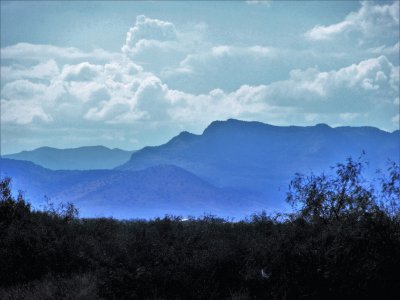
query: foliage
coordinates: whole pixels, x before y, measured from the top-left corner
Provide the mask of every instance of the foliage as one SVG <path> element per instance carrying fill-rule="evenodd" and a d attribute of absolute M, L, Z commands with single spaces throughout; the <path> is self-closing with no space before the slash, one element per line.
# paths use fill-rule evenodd
<path fill-rule="evenodd" d="M 1 180 L 0 223 L 0 299 L 7 299 L 366 299 L 387 298 L 397 291 L 400 281 L 396 275 L 400 268 L 400 217 L 377 203 L 384 199 L 397 206 L 399 181 L 399 168 L 393 164 L 389 170 L 389 178 L 383 179 L 381 193 L 377 193 L 361 178 L 362 164 L 350 159 L 344 164 L 337 164 L 334 176 L 321 175 L 305 177 L 298 174 L 292 183 L 288 199 L 298 210 L 295 214 L 270 216 L 264 212 L 237 223 L 212 216 L 183 220 L 179 217 L 168 216 L 162 219 L 121 221 L 110 219 L 79 219 L 73 206 L 59 210 L 50 205 L 46 211 L 34 211 L 20 195 L 16 200 L 11 196 L 8 179 Z"/>
<path fill-rule="evenodd" d="M 295 206 L 300 206 L 301 216 L 309 220 L 312 219 L 321 218 L 326 220 L 339 219 L 345 215 L 357 213 L 368 213 L 375 209 L 376 200 L 372 186 L 366 186 L 362 176 L 363 163 L 360 161 L 355 161 L 349 158 L 346 164 L 338 163 L 335 169 L 336 176 L 328 176 L 324 174 L 316 176 L 313 174 L 307 177 L 298 173 L 290 185 L 287 200 Z"/>

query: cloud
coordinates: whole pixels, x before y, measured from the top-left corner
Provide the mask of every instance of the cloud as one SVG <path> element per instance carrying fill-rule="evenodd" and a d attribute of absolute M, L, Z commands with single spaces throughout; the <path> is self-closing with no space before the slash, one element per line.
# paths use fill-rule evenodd
<path fill-rule="evenodd" d="M 379 56 L 381 57 L 364 60 L 357 64 L 353 64 L 347 67 L 342 68 L 336 71 L 324 72 L 320 72 L 311 80 L 303 84 L 312 90 L 316 91 L 321 95 L 337 95 L 347 90 L 352 92 L 353 95 L 359 95 L 368 99 L 372 98 L 370 92 L 376 91 L 375 97 L 378 94 L 384 94 L 391 97 L 397 93 L 398 93 L 398 78 L 394 76 L 397 68 L 384 56 Z"/>
<path fill-rule="evenodd" d="M 89 120 L 98 121 L 104 121 L 110 123 L 130 123 L 142 120 L 164 120 L 167 116 L 167 109 L 170 102 L 165 96 L 167 90 L 167 86 L 161 82 L 159 78 L 150 74 L 141 74 L 144 76 L 139 80 L 128 84 L 122 85 L 117 89 L 111 90 L 111 98 L 107 101 L 102 101 L 95 107 L 90 108 L 84 117 Z"/>
<path fill-rule="evenodd" d="M 24 102 L 22 106 L 20 101 L 8 101 L 1 99 L 1 121 L 6 124 L 9 123 L 20 125 L 26 125 L 32 123 L 35 119 L 40 120 L 46 123 L 52 121 L 52 117 L 45 113 L 43 109 L 32 102 L 28 101 Z"/>
<path fill-rule="evenodd" d="M 172 118 L 184 122 L 202 122 L 202 120 L 221 119 L 232 117 L 280 121 L 276 117 L 283 119 L 298 118 L 302 116 L 306 121 L 312 121 L 328 112 L 332 118 L 341 119 L 346 122 L 359 118 L 366 118 L 365 112 L 373 106 L 386 106 L 380 101 L 390 99 L 398 93 L 398 78 L 393 76 L 397 69 L 383 56 L 366 60 L 340 69 L 327 72 L 322 72 L 315 68 L 311 68 L 304 70 L 292 70 L 289 79 L 255 86 L 245 85 L 232 92 L 228 93 L 220 89 L 215 89 L 206 94 L 197 95 L 173 90 L 169 90 L 166 96 L 174 106 L 169 109 Z"/>
<path fill-rule="evenodd" d="M 185 59 L 181 61 L 179 67 L 176 69 L 178 74 L 182 72 L 185 73 L 197 73 L 202 72 L 211 75 L 219 72 L 213 72 L 210 70 L 223 70 L 219 69 L 223 66 L 230 68 L 233 67 L 241 68 L 243 72 L 243 67 L 247 67 L 245 63 L 251 66 L 252 68 L 255 67 L 254 63 L 261 64 L 272 61 L 271 60 L 279 57 L 279 50 L 271 47 L 256 45 L 257 46 L 242 47 L 225 45 L 221 45 L 212 47 L 206 51 L 199 53 L 187 55 Z M 167 75 L 173 75 L 174 70 L 167 70 Z M 235 73 L 230 73 L 230 76 L 235 76 Z"/>
<path fill-rule="evenodd" d="M 129 60 L 96 65 L 85 62 L 73 65 L 64 65 L 61 72 L 45 84 L 24 79 L 11 81 L 2 88 L 4 111 L 12 116 L 5 119 L 8 123 L 25 124 L 32 122 L 54 122 L 60 126 L 75 120 L 77 124 L 93 124 L 100 122 L 107 124 L 134 124 L 140 122 L 180 124 L 203 126 L 215 119 L 238 118 L 278 120 L 277 116 L 286 119 L 290 116 L 301 115 L 307 121 L 313 120 L 323 112 L 329 110 L 336 111 L 338 118 L 348 122 L 360 116 L 359 111 L 383 99 L 395 99 L 399 85 L 398 67 L 393 66 L 385 56 L 369 59 L 337 70 L 327 71 L 319 71 L 316 67 L 303 70 L 297 69 L 291 71 L 288 79 L 257 85 L 242 85 L 230 92 L 219 88 L 212 89 L 207 93 L 190 93 L 170 87 L 154 74 L 146 71 Z M 219 46 L 211 49 L 206 55 L 218 58 L 246 56 L 250 54 L 262 58 L 276 55 L 274 49 L 263 47 L 246 47 Z M 17 105 L 24 107 L 36 107 L 24 118 L 16 117 Z"/>
<path fill-rule="evenodd" d="M 167 68 L 160 72 L 160 77 L 175 89 L 181 89 L 188 92 L 197 93 L 202 93 L 217 88 L 231 91 L 238 88 L 244 84 L 260 84 L 270 80 L 282 78 L 288 74 L 285 72 L 286 62 L 281 60 L 284 52 L 276 48 L 262 45 L 246 46 L 220 45 L 211 47 L 200 52 L 188 54 L 176 67 Z"/>
<path fill-rule="evenodd" d="M 118 135 L 119 142 L 134 140 L 139 145 L 160 143 L 180 130 L 200 131 L 209 123 L 217 119 L 238 118 L 248 120 L 258 120 L 278 125 L 326 123 L 333 124 L 367 124 L 389 128 L 393 127 L 393 106 L 398 104 L 399 68 L 379 52 L 390 52 L 386 46 L 375 53 L 369 51 L 368 58 L 339 67 L 323 68 L 315 67 L 292 67 L 294 61 L 301 60 L 306 52 L 291 51 L 263 45 L 242 46 L 225 44 L 215 45 L 205 43 L 196 48 L 197 37 L 187 38 L 189 34 L 178 31 L 173 23 L 139 16 L 130 31 L 123 49 L 119 54 L 104 53 L 95 58 L 89 58 L 91 52 L 84 52 L 74 48 L 64 48 L 42 45 L 19 44 L 1 49 L 12 63 L 1 66 L 2 84 L 1 90 L 2 124 L 10 137 L 16 132 L 40 132 L 41 142 L 49 144 L 54 136 L 81 134 L 80 144 L 88 144 L 97 134 L 103 142 L 110 143 L 110 136 Z M 195 30 L 203 31 L 204 27 L 199 25 Z M 27 63 L 27 57 L 34 60 Z"/>
<path fill-rule="evenodd" d="M 146 67 L 147 69 L 152 71 L 161 69 L 168 62 L 173 64 L 178 62 L 181 58 L 183 54 L 183 50 L 182 43 L 179 42 L 178 33 L 173 23 L 156 19 L 152 19 L 141 15 L 136 18 L 136 24 L 128 30 L 125 43 L 121 49 L 123 53 Z"/>
<path fill-rule="evenodd" d="M 1 76 L 3 85 L 6 81 L 10 81 L 22 79 L 31 79 L 48 80 L 58 75 L 59 73 L 59 69 L 57 63 L 52 59 L 47 61 L 28 68 L 21 65 L 16 65 L 16 64 L 8 66 L 1 66 Z"/>
<path fill-rule="evenodd" d="M 67 81 L 89 81 L 94 79 L 102 70 L 103 66 L 98 65 L 94 65 L 87 62 L 85 62 L 75 65 L 65 65 L 63 68 L 61 75 L 62 78 Z"/>
<path fill-rule="evenodd" d="M 123 53 L 134 61 L 141 65 L 149 71 L 158 73 L 166 68 L 176 67 L 183 58 L 189 53 L 193 53 L 193 51 L 199 51 L 204 43 L 201 36 L 208 26 L 204 23 L 191 24 L 190 30 L 187 27 L 185 31 L 178 31 L 172 22 L 149 18 L 140 14 L 136 19 L 135 25 L 128 30 L 125 43 L 121 49 Z"/>
<path fill-rule="evenodd" d="M 117 53 L 111 53 L 102 49 L 95 49 L 89 52 L 85 52 L 73 47 L 59 47 L 50 45 L 23 43 L 18 43 L 18 44 L 1 48 L 1 60 L 16 60 L 18 61 L 25 60 L 46 61 L 51 60 L 66 62 L 66 61 L 75 62 L 84 60 L 91 61 L 103 62 L 117 59 L 121 55 Z"/>
<path fill-rule="evenodd" d="M 397 55 L 397 57 L 400 53 L 400 42 L 398 42 L 392 46 L 390 46 L 382 45 L 378 47 L 370 48 L 367 51 L 370 53 L 376 54 L 393 55 Z"/>
<path fill-rule="evenodd" d="M 137 51 L 137 48 L 140 47 L 140 43 L 148 41 L 159 41 L 157 42 L 176 41 L 177 39 L 177 33 L 174 24 L 170 22 L 164 21 L 158 19 L 154 19 L 148 18 L 143 15 L 139 15 L 141 16 L 137 16 L 135 26 L 130 28 L 127 34 L 125 45 L 121 48 L 123 52 L 128 52 Z"/>
<path fill-rule="evenodd" d="M 17 100 L 26 99 L 30 99 L 34 97 L 39 94 L 39 95 L 43 95 L 47 88 L 45 84 L 38 83 L 34 83 L 28 80 L 17 80 L 7 84 L 2 88 L 1 93 L 2 97 L 9 99 Z"/>
<path fill-rule="evenodd" d="M 306 32 L 305 37 L 311 40 L 330 40 L 343 35 L 347 35 L 354 32 L 361 33 L 365 37 L 375 37 L 381 34 L 392 34 L 396 37 L 396 30 L 398 33 L 399 19 L 399 2 L 394 0 L 392 4 L 375 5 L 370 1 L 363 1 L 360 8 L 357 12 L 353 12 L 347 15 L 344 20 L 338 23 L 325 26 L 323 25 L 318 25 Z"/>
<path fill-rule="evenodd" d="M 384 55 L 377 58 L 370 59 L 336 70 L 322 72 L 315 68 L 309 68 L 305 70 L 296 69 L 291 71 L 288 79 L 260 85 L 243 85 L 232 93 L 226 93 L 219 89 L 215 89 L 207 95 L 196 96 L 183 93 L 181 98 L 186 100 L 188 106 L 193 107 L 193 103 L 204 103 L 212 111 L 216 112 L 221 111 L 214 105 L 223 102 L 227 112 L 235 112 L 235 117 L 239 116 L 241 111 L 248 113 L 252 111 L 255 115 L 268 107 L 289 107 L 302 109 L 307 108 L 330 106 L 337 111 L 341 110 L 340 105 L 335 109 L 339 102 L 351 102 L 353 97 L 360 98 L 354 102 L 371 100 L 378 95 L 384 94 L 387 100 L 398 93 L 398 85 L 397 68 L 391 64 Z M 193 108 L 193 111 L 201 111 L 207 109 L 204 107 L 199 108 Z M 218 51 L 218 55 L 226 52 L 226 48 Z M 228 101 L 229 105 L 223 101 Z M 186 108 L 185 112 L 189 114 Z"/>

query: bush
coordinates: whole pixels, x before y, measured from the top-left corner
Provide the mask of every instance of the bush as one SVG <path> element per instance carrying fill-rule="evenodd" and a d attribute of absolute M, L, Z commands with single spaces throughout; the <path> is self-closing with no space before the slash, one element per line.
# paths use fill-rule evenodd
<path fill-rule="evenodd" d="M 400 220 L 397 209 L 388 211 L 380 202 L 389 199 L 392 204 L 398 183 L 398 169 L 392 168 L 379 193 L 375 193 L 361 178 L 362 165 L 349 159 L 346 164 L 338 164 L 335 176 L 297 176 L 292 184 L 288 200 L 298 209 L 294 214 L 270 216 L 263 212 L 243 221 L 233 222 L 211 216 L 183 221 L 177 217 L 166 217 L 162 219 L 121 221 L 110 219 L 79 219 L 74 208 L 35 211 L 19 196 L 16 200 L 11 196 L 8 179 L 1 181 L 0 222 L 0 299 L 211 299 L 384 299 L 396 292 L 400 283 L 397 274 L 400 267 Z"/>

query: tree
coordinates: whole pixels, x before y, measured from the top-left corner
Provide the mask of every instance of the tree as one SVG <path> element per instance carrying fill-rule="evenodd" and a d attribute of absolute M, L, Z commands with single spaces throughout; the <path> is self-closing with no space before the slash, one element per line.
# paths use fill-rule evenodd
<path fill-rule="evenodd" d="M 0 224 L 8 224 L 14 220 L 18 220 L 23 219 L 26 215 L 30 213 L 31 208 L 29 203 L 25 202 L 21 193 L 18 194 L 17 199 L 14 199 L 12 195 L 10 186 L 11 184 L 11 179 L 7 177 L 0 180 Z"/>
<path fill-rule="evenodd" d="M 305 176 L 301 174 L 296 174 L 294 180 L 291 181 L 287 197 L 287 201 L 295 208 L 297 208 L 301 215 L 308 220 L 323 219 L 327 220 L 332 219 L 339 220 L 343 215 L 358 213 L 364 213 L 373 210 L 376 206 L 376 198 L 372 187 L 366 185 L 362 176 L 363 164 L 360 159 L 356 161 L 349 157 L 345 163 L 338 163 L 334 169 L 335 176 L 324 175 L 326 174 Z"/>
<path fill-rule="evenodd" d="M 386 211 L 389 215 L 394 216 L 399 215 L 400 211 L 400 165 L 393 161 L 389 161 L 388 165 L 388 169 L 389 177 L 385 177 L 385 176 L 381 178 L 382 190 L 383 206 Z"/>

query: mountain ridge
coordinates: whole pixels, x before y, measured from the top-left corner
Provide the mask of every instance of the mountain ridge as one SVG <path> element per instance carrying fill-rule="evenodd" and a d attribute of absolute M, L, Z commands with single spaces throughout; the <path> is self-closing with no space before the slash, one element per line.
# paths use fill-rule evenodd
<path fill-rule="evenodd" d="M 37 148 L 30 151 L 22 151 L 18 153 L 5 155 L 1 156 L 4 158 L 16 159 L 20 160 L 31 161 L 43 167 L 55 170 L 80 170 L 103 169 L 111 169 L 129 160 L 130 156 L 134 151 L 127 151 L 116 148 L 111 149 L 107 147 L 98 145 L 99 146 L 87 146 L 75 148 L 59 149 L 46 146 Z"/>
<path fill-rule="evenodd" d="M 349 157 L 357 158 L 365 152 L 365 158 L 371 162 L 371 170 L 383 168 L 387 158 L 394 160 L 398 159 L 399 144 L 396 138 L 396 131 L 392 133 L 372 127 L 331 127 L 325 124 L 318 124 L 314 126 L 277 126 L 258 122 L 229 119 L 225 121 L 214 121 L 199 135 L 189 135 L 185 133 L 181 133 L 163 145 L 143 148 L 132 154 L 131 159 L 126 163 L 116 168 L 120 170 L 137 170 L 159 164 L 171 164 L 179 166 L 220 187 L 237 187 L 262 192 L 268 195 L 268 190 L 281 190 L 287 187 L 291 177 L 297 172 L 321 172 Z M 281 184 L 272 183 L 281 180 Z M 272 198 L 279 195 L 273 194 Z"/>
<path fill-rule="evenodd" d="M 331 127 L 325 124 L 318 124 L 314 126 L 277 126 L 256 122 L 233 120 L 212 122 L 200 135 L 183 131 L 161 146 L 145 147 L 132 153 L 127 161 L 114 168 L 98 170 L 48 170 L 32 163 L 4 158 L 0 159 L 2 176 L 8 175 L 14 178 L 15 190 L 23 189 L 35 200 L 47 195 L 57 201 L 71 201 L 82 207 L 85 217 L 108 213 L 117 217 L 152 217 L 164 214 L 198 215 L 204 212 L 236 217 L 242 217 L 264 209 L 268 211 L 278 210 L 285 211 L 288 207 L 284 200 L 290 181 L 296 173 L 325 172 L 329 173 L 331 167 L 349 157 L 356 159 L 365 153 L 362 159 L 369 161 L 365 175 L 370 178 L 375 177 L 375 169 L 385 169 L 387 158 L 398 162 L 400 149 L 399 130 L 391 133 L 372 127 Z"/>
<path fill-rule="evenodd" d="M 84 217 L 109 216 L 120 218 L 133 218 L 162 216 L 166 214 L 195 215 L 201 215 L 206 212 L 228 216 L 240 216 L 238 210 L 245 211 L 250 207 L 259 208 L 258 202 L 249 194 L 239 191 L 218 188 L 189 172 L 176 166 L 170 165 L 160 165 L 137 171 L 99 170 L 52 170 L 44 168 L 31 162 L 0 158 L 1 172 L 1 177 L 12 177 L 12 189 L 15 193 L 20 190 L 34 207 L 38 208 L 43 207 L 48 199 L 56 204 L 69 202 L 74 203 Z M 249 210 L 248 215 L 253 211 Z"/>

